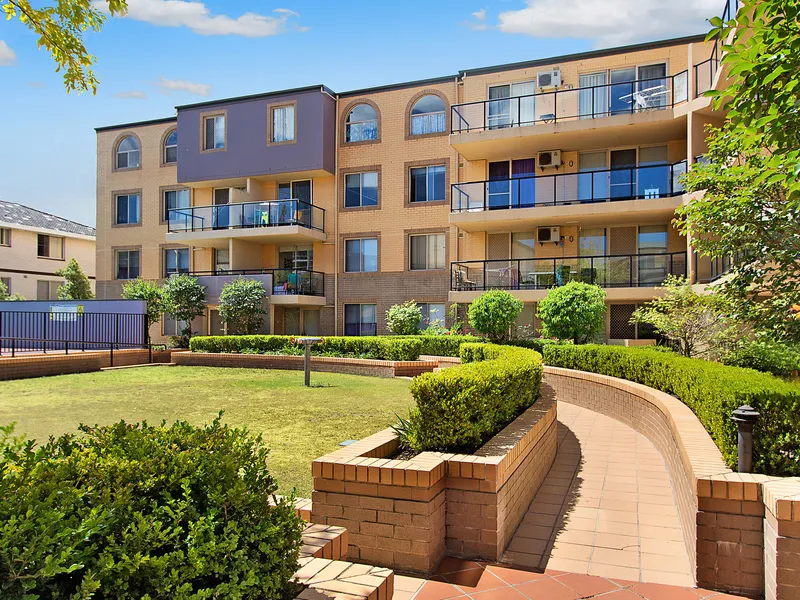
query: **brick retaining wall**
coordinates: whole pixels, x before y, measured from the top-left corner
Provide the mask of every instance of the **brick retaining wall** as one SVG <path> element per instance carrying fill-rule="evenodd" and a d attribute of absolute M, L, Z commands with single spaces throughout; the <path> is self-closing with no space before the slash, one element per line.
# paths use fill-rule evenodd
<path fill-rule="evenodd" d="M 0 380 L 9 380 L 78 373 L 95 372 L 112 365 L 109 351 L 95 351 L 93 352 L 74 352 L 70 354 L 24 354 L 13 357 L 0 357 Z M 148 364 L 151 359 L 147 349 L 125 349 L 113 351 L 114 367 Z M 164 351 L 153 351 L 153 363 L 169 363 L 171 359 L 171 350 Z"/>

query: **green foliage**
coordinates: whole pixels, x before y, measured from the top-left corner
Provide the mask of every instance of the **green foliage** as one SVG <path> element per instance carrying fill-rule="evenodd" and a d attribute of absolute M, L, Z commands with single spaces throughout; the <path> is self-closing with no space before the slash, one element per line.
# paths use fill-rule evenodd
<path fill-rule="evenodd" d="M 16 18 L 37 36 L 37 46 L 50 53 L 57 66 L 56 72 L 64 71 L 63 79 L 65 87 L 68 92 L 75 90 L 81 92 L 90 90 L 95 94 L 98 81 L 92 69 L 97 60 L 86 49 L 83 42 L 84 33 L 88 30 L 99 31 L 106 19 L 105 11 L 115 15 L 124 15 L 127 11 L 127 0 L 106 0 L 108 6 L 89 0 L 56 0 L 56 5 L 36 8 L 27 0 L 0 0 L 0 12 L 9 20 Z"/>
<path fill-rule="evenodd" d="M 414 335 L 418 333 L 422 316 L 420 308 L 413 299 L 400 304 L 392 305 L 386 312 L 386 317 L 387 327 L 390 332 L 396 335 Z"/>
<path fill-rule="evenodd" d="M 226 323 L 230 330 L 242 334 L 255 334 L 263 324 L 263 315 L 268 314 L 264 306 L 264 301 L 268 294 L 261 282 L 257 280 L 249 280 L 240 277 L 225 284 L 222 289 L 219 296 L 219 314 L 222 321 Z"/>
<path fill-rule="evenodd" d="M 506 342 L 507 345 L 531 349 L 543 354 L 545 346 L 559 344 L 573 344 L 572 340 L 561 340 L 550 338 L 532 338 L 530 339 L 513 339 Z"/>
<path fill-rule="evenodd" d="M 123 286 L 121 295 L 123 299 L 136 300 L 144 300 L 146 303 L 146 308 L 148 331 L 148 336 L 150 326 L 160 320 L 164 310 L 164 300 L 162 288 L 155 282 L 138 278 L 127 282 Z"/>
<path fill-rule="evenodd" d="M 698 294 L 687 279 L 670 275 L 663 284 L 664 295 L 656 298 L 640 307 L 634 312 L 632 320 L 651 325 L 656 332 L 675 343 L 679 352 L 688 357 L 718 358 L 723 345 L 729 342 L 736 336 L 741 328 L 737 320 L 730 318 L 724 298 L 715 293 Z"/>
<path fill-rule="evenodd" d="M 800 386 L 789 383 L 767 374 L 645 348 L 628 348 L 612 346 L 588 345 L 583 346 L 551 345 L 545 348 L 545 361 L 548 365 L 597 373 L 634 381 L 676 396 L 694 412 L 714 440 L 727 463 L 734 469 L 737 462 L 737 429 L 731 418 L 732 411 L 744 404 L 752 405 L 761 415 L 754 432 L 754 448 L 753 465 L 755 472 L 778 476 L 800 476 L 800 456 L 797 451 L 800 446 Z"/>
<path fill-rule="evenodd" d="M 0 587 L 4 600 L 32 600 L 36 598 L 173 599 L 227 598 L 283 600 L 297 565 L 301 527 L 290 498 L 275 499 L 276 484 L 266 468 L 268 451 L 259 437 L 222 425 L 219 418 L 202 429 L 180 421 L 171 426 L 130 425 L 122 422 L 105 427 L 80 427 L 82 435 L 66 435 L 39 446 L 10 437 L 12 427 L 0 428 L 0 571 Z"/>
<path fill-rule="evenodd" d="M 599 286 L 575 281 L 571 281 L 565 285 L 550 289 L 546 297 L 538 303 L 537 315 L 542 321 L 542 337 L 553 337 L 566 340 L 571 340 L 577 343 L 585 343 L 591 340 L 604 329 L 606 308 L 605 293 Z"/>
<path fill-rule="evenodd" d="M 524 307 L 524 303 L 513 296 L 509 292 L 502 290 L 492 290 L 483 293 L 470 304 L 468 311 L 469 322 L 478 332 L 488 336 L 493 341 L 498 342 L 507 339 L 515 320 Z"/>
<path fill-rule="evenodd" d="M 187 340 L 191 337 L 191 321 L 204 313 L 206 308 L 205 295 L 205 288 L 199 284 L 197 278 L 182 274 L 173 275 L 166 279 L 162 291 L 164 306 L 164 312 L 169 313 L 178 321 L 184 321 L 186 325 L 182 332 L 182 337 Z"/>
<path fill-rule="evenodd" d="M 397 430 L 404 445 L 416 451 L 436 450 L 450 452 L 460 451 L 471 452 L 479 447 L 535 402 L 539 392 L 543 370 L 541 357 L 537 352 L 521 348 L 480 343 L 474 344 L 466 343 L 461 345 L 461 357 L 464 364 L 414 378 L 410 388 L 416 402 L 407 420 L 403 420 Z"/>
<path fill-rule="evenodd" d="M 58 296 L 59 300 L 85 300 L 94 299 L 95 296 L 91 289 L 90 281 L 75 258 L 72 258 L 64 269 L 57 270 L 54 274 L 65 278 L 65 283 L 58 288 Z"/>
<path fill-rule="evenodd" d="M 732 350 L 722 356 L 722 363 L 726 365 L 754 369 L 758 371 L 766 372 L 781 377 L 793 377 L 800 369 L 800 349 L 783 343 L 766 340 L 742 341 Z"/>
<path fill-rule="evenodd" d="M 410 336 L 406 339 L 417 339 L 421 342 L 420 354 L 433 356 L 456 357 L 460 356 L 459 352 L 460 346 L 464 343 L 477 343 L 484 342 L 486 338 L 466 335 L 452 335 L 454 334 L 429 336 L 424 334 L 419 336 Z"/>
<path fill-rule="evenodd" d="M 378 360 L 407 361 L 418 359 L 422 343 L 419 338 L 355 336 L 349 337 L 332 337 L 324 337 L 324 342 L 312 346 L 311 352 L 315 355 L 354 357 Z M 189 347 L 194 352 L 227 353 L 231 352 L 250 353 L 276 353 L 301 355 L 305 350 L 298 344 L 292 344 L 293 336 L 263 335 L 250 335 L 248 336 L 197 336 L 192 338 Z"/>
<path fill-rule="evenodd" d="M 22 296 L 17 294 L 9 294 L 9 291 L 6 285 L 0 280 L 0 301 L 23 301 L 26 299 Z"/>

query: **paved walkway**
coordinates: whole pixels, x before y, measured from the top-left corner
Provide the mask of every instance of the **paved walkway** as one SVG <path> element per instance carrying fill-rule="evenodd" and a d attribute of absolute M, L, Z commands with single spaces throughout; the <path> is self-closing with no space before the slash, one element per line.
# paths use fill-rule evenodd
<path fill-rule="evenodd" d="M 635 581 L 692 586 L 693 580 L 669 476 L 663 458 L 648 439 L 620 422 L 592 411 L 564 403 L 558 403 L 559 446 L 556 460 L 504 554 L 504 563 L 542 571 L 548 569 Z"/>

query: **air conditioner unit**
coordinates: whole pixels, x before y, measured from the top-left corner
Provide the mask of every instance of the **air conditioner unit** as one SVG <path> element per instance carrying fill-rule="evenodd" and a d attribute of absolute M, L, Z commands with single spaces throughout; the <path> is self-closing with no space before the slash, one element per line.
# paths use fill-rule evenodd
<path fill-rule="evenodd" d="M 561 237 L 560 234 L 560 227 L 556 226 L 557 227 L 541 227 L 537 228 L 536 234 L 536 238 L 537 242 L 542 243 L 552 242 L 556 243 L 560 242 Z"/>
<path fill-rule="evenodd" d="M 539 152 L 537 156 L 537 161 L 540 168 L 553 167 L 559 167 L 561 164 L 561 150 L 552 150 L 548 151 Z"/>
<path fill-rule="evenodd" d="M 537 86 L 542 89 L 547 88 L 558 88 L 561 84 L 561 73 L 559 67 L 554 67 L 550 70 L 537 73 Z"/>

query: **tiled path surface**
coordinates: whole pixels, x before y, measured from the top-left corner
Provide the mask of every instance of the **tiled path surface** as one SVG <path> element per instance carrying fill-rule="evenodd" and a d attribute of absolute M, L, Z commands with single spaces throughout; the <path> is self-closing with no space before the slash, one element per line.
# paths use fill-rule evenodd
<path fill-rule="evenodd" d="M 570 404 L 558 403 L 559 446 L 556 460 L 506 551 L 503 562 L 524 568 L 542 570 L 548 569 L 635 581 L 692 586 L 693 581 L 668 473 L 662 457 L 649 440 L 619 421 Z"/>
<path fill-rule="evenodd" d="M 539 573 L 500 566 L 447 558 L 439 565 L 439 574 L 428 581 L 396 575 L 394 600 L 576 600 L 584 598 L 595 598 L 605 600 L 697 600 L 701 598 L 731 599 L 736 597 L 709 591 L 659 584 L 634 582 L 610 578 L 553 571 Z"/>

